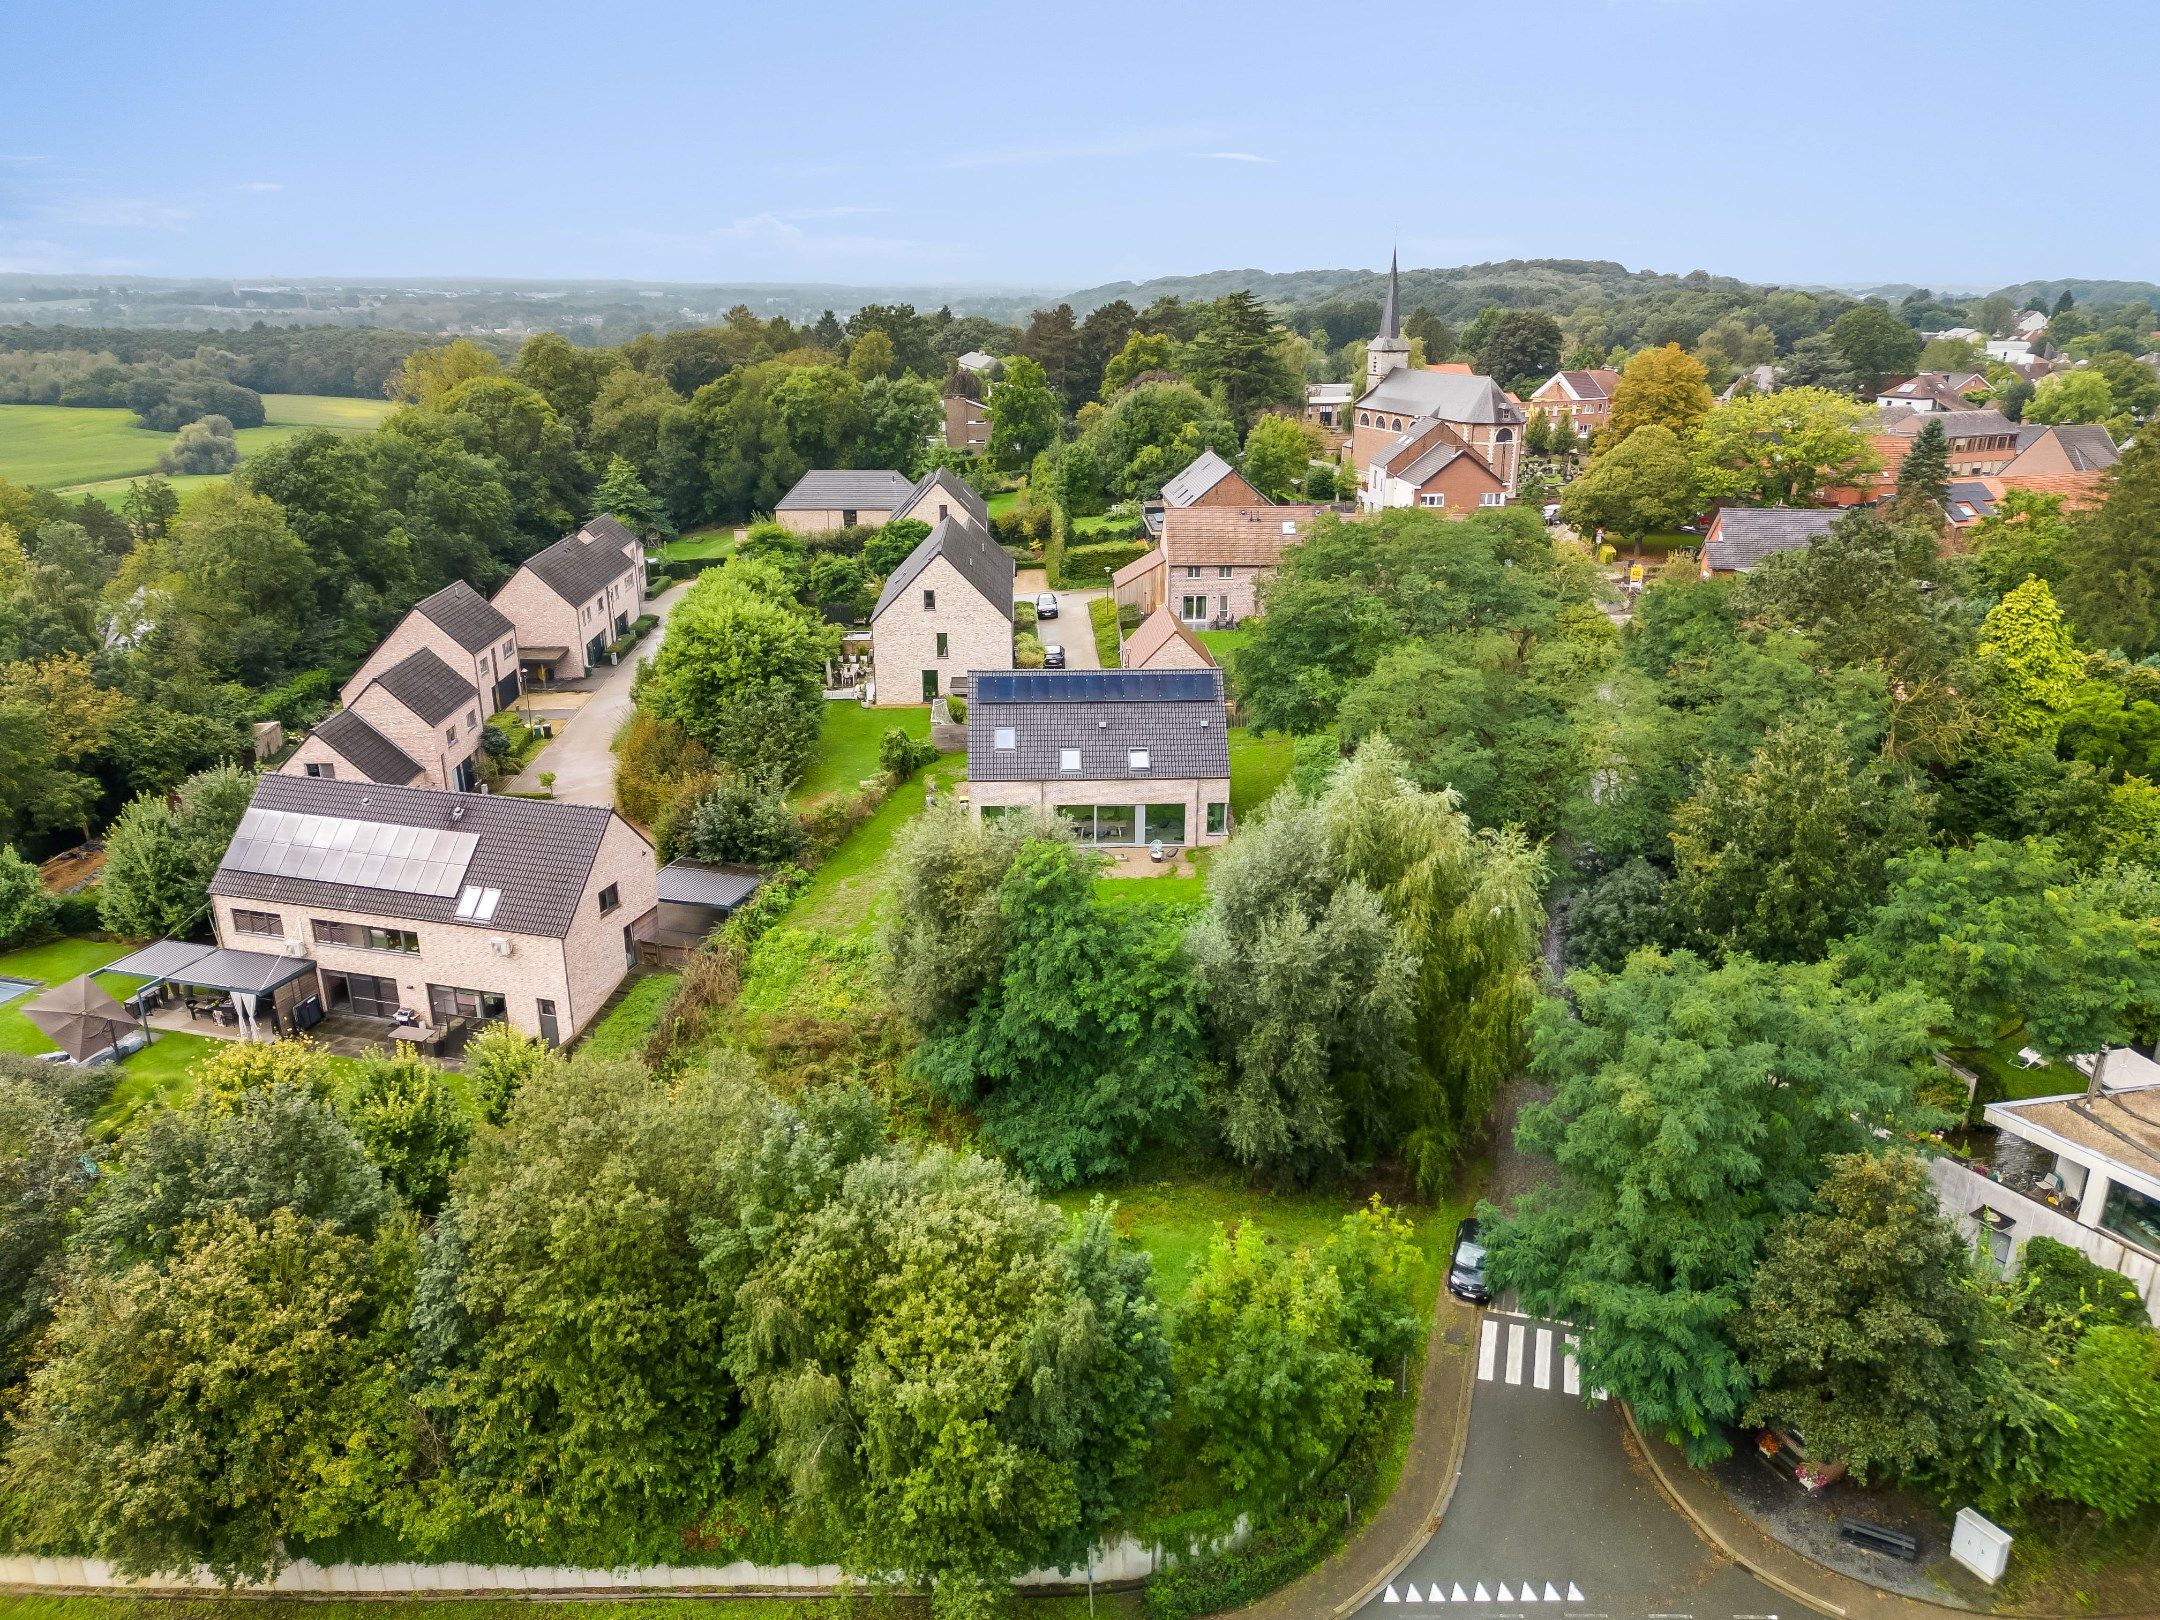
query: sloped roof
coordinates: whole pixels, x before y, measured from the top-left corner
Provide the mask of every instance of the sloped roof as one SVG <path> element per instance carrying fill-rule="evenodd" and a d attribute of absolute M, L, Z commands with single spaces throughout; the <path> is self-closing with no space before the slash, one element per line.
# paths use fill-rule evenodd
<path fill-rule="evenodd" d="M 2115 466 L 2121 459 L 2120 452 L 2105 426 L 2094 424 L 2059 424 L 2036 429 L 2029 426 L 2021 427 L 2018 447 L 2021 460 L 2026 451 L 2051 436 L 2069 463 L 2070 472 L 2095 472 Z M 2019 472 L 2018 461 L 2014 460 L 2002 470 L 2008 475 Z"/>
<path fill-rule="evenodd" d="M 1227 779 L 1229 767 L 1222 671 L 1210 669 L 971 673 L 967 726 L 970 781 Z M 1076 773 L 1060 770 L 1062 749 L 1080 749 L 1081 763 Z M 1010 728 L 1016 746 L 1002 750 L 995 746 L 997 730 Z M 1147 768 L 1133 768 L 1128 757 L 1134 749 L 1148 750 Z"/>
<path fill-rule="evenodd" d="M 1152 547 L 1141 555 L 1114 571 L 1111 577 L 1113 587 L 1124 586 L 1138 581 L 1157 568 L 1163 566 L 1164 559 L 1162 550 L 1158 547 Z"/>
<path fill-rule="evenodd" d="M 1195 507 L 1166 511 L 1162 554 L 1171 568 L 1194 565 L 1275 566 L 1285 548 L 1298 543 L 1311 529 L 1313 522 L 1330 508 L 1319 504 L 1300 503 L 1258 507 Z"/>
<path fill-rule="evenodd" d="M 1878 401 L 1928 400 L 1949 412 L 1962 412 L 1970 409 L 1970 402 L 1965 399 L 1959 389 L 1956 377 L 1946 372 L 1925 372 L 1883 388 L 1877 396 Z"/>
<path fill-rule="evenodd" d="M 1957 409 L 1934 411 L 1917 411 L 1893 407 L 1884 411 L 1879 431 L 1892 437 L 1913 437 L 1930 422 L 1939 422 L 1948 438 L 1954 440 L 1974 437 L 2017 434 L 2017 426 L 1996 409 Z"/>
<path fill-rule="evenodd" d="M 441 629 L 467 651 L 477 653 L 512 636 L 515 630 L 512 622 L 466 581 L 458 580 L 416 603 L 413 610 Z"/>
<path fill-rule="evenodd" d="M 977 593 L 1010 621 L 1017 562 L 982 529 L 967 521 L 950 518 L 940 521 L 889 576 L 870 615 L 873 622 L 912 585 L 933 560 L 943 556 Z"/>
<path fill-rule="evenodd" d="M 732 910 L 750 897 L 762 884 L 764 876 L 753 869 L 710 864 L 688 859 L 678 859 L 659 869 L 657 876 L 657 898 L 662 902 Z"/>
<path fill-rule="evenodd" d="M 818 469 L 807 472 L 776 504 L 776 511 L 849 509 L 891 512 L 903 508 L 914 486 L 900 473 L 889 470 Z"/>
<path fill-rule="evenodd" d="M 1147 616 L 1124 642 L 1122 652 L 1124 668 L 1144 669 L 1155 655 L 1171 642 L 1183 642 L 1209 666 L 1218 662 L 1207 648 L 1166 604 Z"/>
<path fill-rule="evenodd" d="M 1227 477 L 1235 476 L 1235 470 L 1215 450 L 1203 450 L 1191 463 L 1164 484 L 1162 498 L 1166 508 L 1184 507 L 1201 498 Z"/>
<path fill-rule="evenodd" d="M 1522 408 L 1510 402 L 1504 390 L 1489 377 L 1448 372 L 1402 368 L 1390 371 L 1358 401 L 1358 406 L 1413 417 L 1434 417 L 1447 422 L 1504 425 L 1520 424 L 1526 419 Z"/>
<path fill-rule="evenodd" d="M 1576 399 L 1583 400 L 1600 400 L 1609 399 L 1619 379 L 1619 372 L 1608 368 L 1566 369 L 1557 374 Z"/>
<path fill-rule="evenodd" d="M 942 490 L 950 501 L 972 518 L 977 526 L 988 531 L 987 506 L 982 496 L 959 475 L 943 467 L 933 468 L 911 489 L 904 506 L 912 507 L 935 490 Z"/>
<path fill-rule="evenodd" d="M 313 734 L 372 782 L 408 786 L 422 775 L 424 768 L 355 711 L 348 708 L 334 712 L 314 728 Z"/>
<path fill-rule="evenodd" d="M 1947 487 L 1946 506 L 1952 522 L 1961 525 L 1992 516 L 1995 511 L 1996 492 L 1989 481 L 1978 479 L 1953 480 Z"/>
<path fill-rule="evenodd" d="M 477 701 L 478 693 L 469 680 L 450 667 L 431 648 L 422 647 L 383 672 L 369 684 L 381 687 L 405 708 L 432 726 L 448 719 L 462 707 Z"/>
<path fill-rule="evenodd" d="M 568 604 L 579 607 L 604 591 L 608 585 L 633 569 L 633 565 L 620 544 L 603 537 L 588 538 L 585 530 L 562 538 L 528 559 L 522 566 Z"/>
<path fill-rule="evenodd" d="M 243 870 L 222 863 L 210 882 L 210 893 L 233 898 L 321 908 L 401 920 L 459 924 L 457 909 L 464 886 L 499 889 L 501 898 L 488 922 L 475 925 L 487 932 L 562 938 L 574 921 L 602 841 L 614 814 L 608 808 L 496 795 L 471 795 L 334 779 L 268 775 L 259 779 L 250 808 L 476 835 L 458 890 L 439 895 Z"/>
<path fill-rule="evenodd" d="M 1834 509 L 1770 508 L 1719 508 L 1701 552 L 1705 566 L 1714 571 L 1747 572 L 1773 554 L 1805 547 L 1830 529 L 1843 512 Z"/>
<path fill-rule="evenodd" d="M 579 532 L 590 539 L 615 544 L 618 548 L 642 550 L 643 542 L 636 533 L 611 514 L 600 514 L 588 520 Z"/>

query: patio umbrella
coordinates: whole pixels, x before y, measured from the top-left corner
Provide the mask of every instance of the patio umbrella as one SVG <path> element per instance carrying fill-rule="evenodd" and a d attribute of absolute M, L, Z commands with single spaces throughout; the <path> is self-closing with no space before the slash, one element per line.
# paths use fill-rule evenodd
<path fill-rule="evenodd" d="M 83 1061 L 92 1054 L 114 1046 L 132 1026 L 132 1020 L 118 1002 L 86 975 L 52 989 L 25 1005 L 22 1009 L 29 1019 L 75 1061 Z"/>

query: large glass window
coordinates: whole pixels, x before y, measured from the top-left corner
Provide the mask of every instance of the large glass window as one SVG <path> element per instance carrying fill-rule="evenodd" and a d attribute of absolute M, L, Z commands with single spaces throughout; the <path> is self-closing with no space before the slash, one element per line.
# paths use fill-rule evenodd
<path fill-rule="evenodd" d="M 281 914 L 235 907 L 231 914 L 234 931 L 242 935 L 283 939 L 283 927 Z"/>
<path fill-rule="evenodd" d="M 1087 844 L 1095 842 L 1095 807 L 1091 805 L 1067 805 L 1058 807 L 1057 814 L 1066 823 L 1077 843 Z"/>
<path fill-rule="evenodd" d="M 1096 828 L 1096 841 L 1101 844 L 1129 845 L 1135 842 L 1135 807 L 1129 804 L 1095 806 Z"/>
<path fill-rule="evenodd" d="M 506 1016 L 506 1000 L 501 994 L 431 983 L 428 987 L 431 1014 L 438 1027 L 455 1018 L 492 1020 L 499 1021 Z"/>
<path fill-rule="evenodd" d="M 416 932 L 319 919 L 312 919 L 311 925 L 317 943 L 352 948 L 418 953 L 420 947 Z"/>
<path fill-rule="evenodd" d="M 1226 802 L 1220 801 L 1208 802 L 1206 809 L 1206 831 L 1209 836 L 1223 836 L 1227 830 L 1228 807 Z"/>
<path fill-rule="evenodd" d="M 1142 842 L 1151 844 L 1157 840 L 1170 844 L 1183 844 L 1186 840 L 1187 807 L 1183 803 L 1171 804 L 1150 804 L 1145 807 L 1145 833 Z"/>
<path fill-rule="evenodd" d="M 2100 1224 L 2106 1230 L 2149 1251 L 2160 1253 L 2160 1201 L 2118 1182 L 2111 1182 L 2107 1191 Z"/>
<path fill-rule="evenodd" d="M 329 1011 L 346 1011 L 360 1016 L 386 1018 L 394 1016 L 400 1008 L 399 987 L 394 979 L 372 975 L 326 971 L 321 975 Z"/>

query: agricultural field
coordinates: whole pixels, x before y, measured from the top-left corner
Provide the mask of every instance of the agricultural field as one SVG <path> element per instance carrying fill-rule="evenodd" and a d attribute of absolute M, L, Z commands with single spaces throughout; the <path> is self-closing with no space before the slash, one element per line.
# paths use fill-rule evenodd
<path fill-rule="evenodd" d="M 0 477 L 15 483 L 102 496 L 124 494 L 129 479 L 149 474 L 173 435 L 142 429 L 128 409 L 0 404 Z M 236 436 L 242 459 L 312 428 L 359 433 L 379 422 L 392 407 L 388 401 L 305 395 L 270 394 L 263 396 L 269 421 L 262 427 L 239 429 Z M 171 480 L 183 494 L 212 481 L 206 476 Z"/>

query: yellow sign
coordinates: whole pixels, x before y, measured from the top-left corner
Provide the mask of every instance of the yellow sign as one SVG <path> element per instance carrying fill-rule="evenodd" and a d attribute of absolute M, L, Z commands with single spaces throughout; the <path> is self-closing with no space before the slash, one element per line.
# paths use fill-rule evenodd
<path fill-rule="evenodd" d="M 1642 562 L 1638 561 L 1630 564 L 1628 572 L 1629 583 L 1639 587 L 1644 581 L 1644 566 Z"/>

